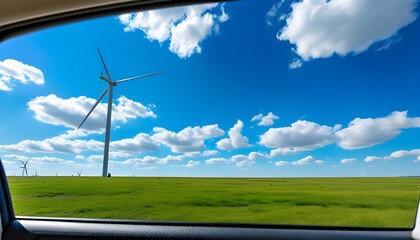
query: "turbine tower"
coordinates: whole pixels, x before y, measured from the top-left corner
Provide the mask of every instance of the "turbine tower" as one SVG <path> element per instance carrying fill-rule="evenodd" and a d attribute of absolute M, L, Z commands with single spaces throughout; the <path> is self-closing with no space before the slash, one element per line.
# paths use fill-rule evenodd
<path fill-rule="evenodd" d="M 23 177 L 26 172 L 26 176 L 28 176 L 27 165 L 27 163 L 31 160 L 31 156 L 26 162 L 19 160 L 23 165 L 22 167 L 19 167 L 23 169 L 22 174 Z"/>
<path fill-rule="evenodd" d="M 107 117 L 106 122 L 105 141 L 103 161 L 103 166 L 102 177 L 107 177 L 108 173 L 108 161 L 109 155 L 110 133 L 111 120 L 112 110 L 112 101 L 113 87 L 116 87 L 120 83 L 147 77 L 155 75 L 162 73 L 163 72 L 158 72 L 144 75 L 127 78 L 121 79 L 116 81 L 112 81 L 107 67 L 98 47 L 97 50 L 106 73 L 105 77 L 101 72 L 100 78 L 108 83 L 108 87 L 104 90 L 96 102 L 86 116 L 77 129 L 81 129 L 80 128 L 102 99 L 108 90 L 108 96 Z"/>

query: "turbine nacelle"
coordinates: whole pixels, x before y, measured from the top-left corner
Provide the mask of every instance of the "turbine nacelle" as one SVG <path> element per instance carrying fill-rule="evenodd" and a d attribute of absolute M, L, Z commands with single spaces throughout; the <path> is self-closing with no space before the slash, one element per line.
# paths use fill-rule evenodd
<path fill-rule="evenodd" d="M 118 83 L 114 82 L 108 78 L 103 75 L 100 75 L 100 79 L 101 79 L 109 83 L 110 85 L 117 86 L 117 84 Z"/>

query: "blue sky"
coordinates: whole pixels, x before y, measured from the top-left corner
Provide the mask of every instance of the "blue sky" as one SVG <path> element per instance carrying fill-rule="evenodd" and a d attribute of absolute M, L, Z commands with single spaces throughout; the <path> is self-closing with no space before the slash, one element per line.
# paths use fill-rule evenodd
<path fill-rule="evenodd" d="M 107 85 L 99 76 L 104 71 L 95 47 L 100 48 L 113 80 L 160 71 L 164 74 L 120 84 L 114 90 L 109 172 L 114 175 L 159 176 L 264 176 L 277 177 L 312 176 L 387 176 L 418 175 L 420 165 L 419 52 L 418 0 L 384 1 L 303 0 L 299 1 L 249 1 L 195 6 L 128 14 L 81 22 L 40 31 L 5 41 L 0 46 L 0 154 L 8 175 L 21 175 L 20 161 L 33 157 L 28 165 L 29 175 L 74 175 L 81 170 L 84 175 L 101 175 L 106 102 L 102 101 L 81 130 L 75 130 Z"/>

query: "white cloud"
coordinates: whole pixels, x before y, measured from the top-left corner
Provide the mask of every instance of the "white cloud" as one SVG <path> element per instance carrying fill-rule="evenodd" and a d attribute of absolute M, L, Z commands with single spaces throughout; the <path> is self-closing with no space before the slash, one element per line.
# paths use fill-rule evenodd
<path fill-rule="evenodd" d="M 85 137 L 89 135 L 89 132 L 84 131 L 81 129 L 79 130 L 67 130 L 64 134 L 60 134 L 58 137 L 66 139 L 73 139 L 83 137 Z"/>
<path fill-rule="evenodd" d="M 72 140 L 59 136 L 55 136 L 57 137 L 48 138 L 40 141 L 36 140 L 24 140 L 16 144 L 4 145 L 0 145 L 0 152 L 28 153 L 46 152 L 53 153 L 76 153 L 78 154 L 84 151 L 92 150 L 93 151 L 99 151 L 103 150 L 103 143 L 95 140 L 78 140 L 80 139 Z"/>
<path fill-rule="evenodd" d="M 377 51 L 383 51 L 387 50 L 392 46 L 402 40 L 402 37 L 397 34 L 394 35 L 394 36 L 390 38 L 385 41 L 384 41 L 383 45 L 376 50 Z"/>
<path fill-rule="evenodd" d="M 270 156 L 264 153 L 258 152 L 251 152 L 247 155 L 240 154 L 232 156 L 230 159 L 232 162 L 236 162 L 245 160 L 250 161 L 254 161 L 260 159 L 266 159 Z"/>
<path fill-rule="evenodd" d="M 170 148 L 172 152 L 179 153 L 191 152 L 195 151 L 199 151 L 205 148 L 204 141 L 208 139 L 218 137 L 224 135 L 224 131 L 217 126 L 219 125 L 215 124 L 201 127 L 198 126 L 194 127 L 188 127 L 184 129 L 177 133 L 161 128 L 156 127 L 152 130 L 156 133 L 151 137 L 158 142 Z"/>
<path fill-rule="evenodd" d="M 298 153 L 298 151 L 296 149 L 292 148 L 276 148 L 278 149 L 274 149 L 270 151 L 270 157 L 282 156 L 294 154 Z"/>
<path fill-rule="evenodd" d="M 26 84 L 30 82 L 34 83 L 38 85 L 43 85 L 45 81 L 44 80 L 44 76 L 42 71 L 34 67 L 13 59 L 6 59 L 0 62 L 0 91 L 9 91 L 13 90 L 14 85 L 13 83 L 17 81 L 23 84 Z"/>
<path fill-rule="evenodd" d="M 294 165 L 295 166 L 307 165 L 311 164 L 320 165 L 324 164 L 325 162 L 321 160 L 317 160 L 313 157 L 309 155 L 299 160 L 298 160 L 291 162 L 283 161 L 279 161 L 275 162 L 275 165 L 278 166 Z"/>
<path fill-rule="evenodd" d="M 78 155 L 77 154 L 76 159 L 82 160 L 85 160 L 87 164 L 87 167 L 102 167 L 103 165 L 103 154 L 98 154 L 94 155 L 90 155 L 86 157 L 82 155 Z M 109 153 L 109 163 L 111 163 L 115 162 L 115 159 L 125 159 L 133 156 L 130 154 L 125 153 L 121 152 L 111 151 Z"/>
<path fill-rule="evenodd" d="M 368 156 L 365 158 L 365 162 L 374 162 L 387 161 L 391 159 L 391 157 L 390 156 L 382 157 L 372 156 Z"/>
<path fill-rule="evenodd" d="M 251 120 L 252 121 L 257 121 L 262 119 L 263 115 L 263 114 L 260 113 L 260 114 L 254 116 Z"/>
<path fill-rule="evenodd" d="M 294 59 L 290 64 L 289 62 L 289 68 L 292 69 L 296 69 L 302 67 L 303 63 L 302 64 L 302 60 L 298 59 Z"/>
<path fill-rule="evenodd" d="M 33 164 L 40 166 L 42 166 L 48 164 L 57 164 L 75 167 L 84 167 L 85 165 L 74 161 L 61 159 L 62 158 L 43 156 L 39 157 L 31 157 L 30 161 L 28 163 L 27 168 L 30 169 Z M 18 161 L 22 161 L 26 162 L 29 158 L 28 156 L 10 154 L 8 155 L 4 155 L 3 157 L 6 161 L 10 161 L 10 162 L 14 161 L 17 162 L 17 165 L 23 165 Z"/>
<path fill-rule="evenodd" d="M 229 17 L 224 10 L 223 4 L 212 3 L 212 4 L 193 5 L 189 6 L 154 10 L 122 15 L 118 16 L 121 24 L 125 25 L 124 31 L 132 31 L 139 30 L 143 31 L 148 39 L 152 40 L 156 40 L 161 43 L 167 40 L 170 40 L 169 50 L 182 58 L 190 57 L 193 53 L 201 53 L 201 42 L 208 36 L 219 31 L 219 24 L 227 21 Z M 217 11 L 220 13 L 213 13 Z"/>
<path fill-rule="evenodd" d="M 275 24 L 280 21 L 283 20 L 284 14 L 281 13 L 281 8 L 285 0 L 281 0 L 281 1 L 273 5 L 266 14 L 265 19 L 266 19 L 266 23 L 270 26 Z"/>
<path fill-rule="evenodd" d="M 228 131 L 228 134 L 229 138 L 226 138 L 221 140 L 217 142 L 217 146 L 219 149 L 226 150 L 232 150 L 240 148 L 247 148 L 253 146 L 247 143 L 249 142 L 248 138 L 242 135 L 241 132 L 244 126 L 243 122 L 239 119 L 236 124 Z"/>
<path fill-rule="evenodd" d="M 251 160 L 264 159 L 270 157 L 267 154 L 259 152 L 251 152 L 250 154 L 249 152 L 248 158 Z"/>
<path fill-rule="evenodd" d="M 46 152 L 53 153 L 74 153 L 79 154 L 85 151 L 97 151 L 102 152 L 104 143 L 96 140 L 92 140 L 70 139 L 76 137 L 87 136 L 83 132 L 80 134 L 76 134 L 78 131 L 70 130 L 64 134 L 54 137 L 41 140 L 24 140 L 16 144 L 4 145 L 0 145 L 0 152 L 30 153 Z M 160 144 L 157 142 L 148 135 L 143 133 L 140 133 L 133 138 L 129 138 L 110 142 L 110 149 L 111 147 L 110 156 L 113 157 L 118 158 L 130 156 L 142 152 L 149 152 L 157 150 Z M 98 155 L 98 156 L 102 159 L 102 155 Z M 80 155 L 79 158 L 84 157 Z"/>
<path fill-rule="evenodd" d="M 285 161 L 279 161 L 275 162 L 275 165 L 278 166 L 285 166 L 291 164 L 289 162 Z"/>
<path fill-rule="evenodd" d="M 351 121 L 348 127 L 337 132 L 337 134 L 340 138 L 338 145 L 345 149 L 356 149 L 370 147 L 387 141 L 399 135 L 402 129 L 420 127 L 420 117 L 413 118 L 407 117 L 407 111 L 400 112 L 396 111 L 385 117 L 379 118 L 367 118 L 365 119 L 357 118 Z"/>
<path fill-rule="evenodd" d="M 366 50 L 373 44 L 387 39 L 396 34 L 400 29 L 414 21 L 417 17 L 415 11 L 417 0 L 372 0 L 366 1 L 332 0 L 328 1 L 324 0 L 304 0 L 292 4 L 292 11 L 286 20 L 286 25 L 278 32 L 277 37 L 280 40 L 288 41 L 296 46 L 296 53 L 305 61 L 312 59 L 323 58 L 327 58 L 335 54 L 342 56 L 349 54 L 357 54 Z"/>
<path fill-rule="evenodd" d="M 212 156 L 217 155 L 220 153 L 216 150 L 207 150 L 203 152 L 202 155 L 202 156 L 206 157 L 207 156 Z"/>
<path fill-rule="evenodd" d="M 115 151 L 127 153 L 134 154 L 141 152 L 151 152 L 155 151 L 159 148 L 160 144 L 153 138 L 149 135 L 144 133 L 139 133 L 133 138 L 129 138 L 110 142 L 110 148 Z"/>
<path fill-rule="evenodd" d="M 397 158 L 410 157 L 415 157 L 420 156 L 420 149 L 415 149 L 411 150 L 401 150 L 393 152 L 390 156 L 393 158 Z"/>
<path fill-rule="evenodd" d="M 232 162 L 236 162 L 240 161 L 249 160 L 248 156 L 241 154 L 237 154 L 239 155 L 235 155 L 230 158 L 231 163 Z"/>
<path fill-rule="evenodd" d="M 384 161 L 386 161 L 391 160 L 397 158 L 416 158 L 418 159 L 413 161 L 416 162 L 420 159 L 420 149 L 414 149 L 412 150 L 401 150 L 392 152 L 389 156 L 381 157 L 373 156 L 369 156 L 365 158 L 365 162 Z"/>
<path fill-rule="evenodd" d="M 320 165 L 318 164 L 323 164 L 324 162 L 325 161 L 317 160 L 311 156 L 307 156 L 299 160 L 295 161 L 294 161 L 290 164 L 295 165 L 302 165 L 315 164 Z"/>
<path fill-rule="evenodd" d="M 264 114 L 259 114 L 255 116 L 250 120 L 253 121 L 261 121 L 257 124 L 260 126 L 270 126 L 274 124 L 274 120 L 280 119 L 279 118 L 279 117 L 275 115 L 271 112 L 270 112 L 265 116 L 262 115 Z"/>
<path fill-rule="evenodd" d="M 206 150 L 201 153 L 198 151 L 190 152 L 186 152 L 183 154 L 187 157 L 194 158 L 211 156 L 217 155 L 220 153 L 216 150 Z"/>
<path fill-rule="evenodd" d="M 343 164 L 347 164 L 354 163 L 358 160 L 355 158 L 345 158 L 347 159 L 342 159 L 340 162 Z"/>
<path fill-rule="evenodd" d="M 420 157 L 419 155 L 416 160 L 413 161 L 415 162 L 420 162 Z"/>
<path fill-rule="evenodd" d="M 336 125 L 333 127 L 326 126 L 311 122 L 302 120 L 298 120 L 289 127 L 275 128 L 271 128 L 262 135 L 260 137 L 260 144 L 267 147 L 272 148 L 292 148 L 296 150 L 310 150 L 322 147 L 332 143 L 337 140 L 335 133 L 342 125 Z"/>
<path fill-rule="evenodd" d="M 170 51 L 176 53 L 179 57 L 184 58 L 190 57 L 193 53 L 201 53 L 201 48 L 199 45 L 199 43 L 211 34 L 214 23 L 214 16 L 208 13 L 207 13 L 202 16 L 201 13 L 194 13 L 183 21 L 171 29 L 171 40 L 169 48 Z"/>
<path fill-rule="evenodd" d="M 243 168 L 252 166 L 255 164 L 255 160 L 260 159 L 264 159 L 269 158 L 269 155 L 259 152 L 250 152 L 248 155 L 240 154 L 232 156 L 228 159 L 224 158 L 211 158 L 205 161 L 207 165 L 217 164 L 221 164 L 226 165 L 231 163 L 238 167 Z"/>
<path fill-rule="evenodd" d="M 200 152 L 198 151 L 194 151 L 192 152 L 186 152 L 185 151 L 184 156 L 191 158 L 197 158 L 202 156 Z"/>
<path fill-rule="evenodd" d="M 212 158 L 205 160 L 205 162 L 207 165 L 220 164 L 226 164 L 231 163 L 231 161 L 227 159 L 223 158 Z"/>
<path fill-rule="evenodd" d="M 239 154 L 240 155 L 235 155 L 230 158 L 230 162 L 235 163 L 236 167 L 243 168 L 250 167 L 254 165 L 255 165 L 255 160 L 262 159 L 266 159 L 270 157 L 267 154 L 259 152 L 251 152 L 247 155 Z"/>
<path fill-rule="evenodd" d="M 140 166 L 149 165 L 154 165 L 158 164 L 160 165 L 167 164 L 175 162 L 182 162 L 185 158 L 185 156 L 181 155 L 171 156 L 173 155 L 168 155 L 167 157 L 161 158 L 153 156 L 146 156 L 142 158 L 134 158 L 128 159 L 124 161 L 118 162 L 114 162 L 119 164 L 128 165 Z"/>
<path fill-rule="evenodd" d="M 254 163 L 256 162 L 249 160 L 244 160 L 236 162 L 236 167 L 243 168 L 250 167 L 256 164 Z"/>
<path fill-rule="evenodd" d="M 195 167 L 200 165 L 200 161 L 195 161 L 192 160 L 188 161 L 188 163 L 184 166 L 190 168 Z"/>
<path fill-rule="evenodd" d="M 64 126 L 76 129 L 97 100 L 90 98 L 83 96 L 75 98 L 63 99 L 53 94 L 46 96 L 40 96 L 28 102 L 28 109 L 34 112 L 36 120 L 53 125 Z M 124 123 L 131 119 L 152 117 L 150 118 L 156 118 L 156 116 L 150 108 L 146 107 L 139 102 L 135 102 L 122 96 L 117 99 L 118 103 L 117 105 L 113 104 L 112 121 L 115 123 Z M 91 114 L 84 124 L 81 129 L 94 132 L 102 132 L 105 128 L 105 124 L 107 108 L 107 103 L 100 103 Z"/>

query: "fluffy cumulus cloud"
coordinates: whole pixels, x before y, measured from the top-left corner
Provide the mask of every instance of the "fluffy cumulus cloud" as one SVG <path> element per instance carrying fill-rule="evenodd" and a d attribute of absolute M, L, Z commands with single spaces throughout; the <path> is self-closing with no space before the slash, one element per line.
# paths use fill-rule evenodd
<path fill-rule="evenodd" d="M 125 26 L 124 31 L 132 31 L 139 30 L 143 31 L 148 39 L 157 41 L 161 43 L 169 39 L 169 50 L 177 55 L 181 58 L 186 58 L 195 53 L 201 53 L 202 49 L 200 45 L 203 40 L 208 36 L 219 31 L 219 24 L 228 20 L 229 16 L 225 13 L 223 4 L 211 3 L 213 4 L 206 4 L 146 11 L 137 13 L 125 14 L 119 16 L 119 21 Z"/>
<path fill-rule="evenodd" d="M 285 161 L 279 161 L 275 162 L 275 165 L 278 166 L 285 166 L 291 164 L 289 162 Z"/>
<path fill-rule="evenodd" d="M 394 159 L 399 158 L 412 158 L 414 162 L 418 162 L 420 159 L 420 149 L 414 149 L 412 150 L 401 150 L 392 152 L 390 155 L 382 157 L 374 156 L 368 156 L 365 158 L 365 162 L 383 162 Z"/>
<path fill-rule="evenodd" d="M 152 137 L 152 139 L 170 148 L 172 152 L 178 153 L 182 153 L 198 151 L 205 149 L 204 141 L 211 138 L 219 137 L 224 135 L 224 131 L 219 128 L 217 124 L 200 127 L 199 126 L 193 127 L 188 127 L 184 129 L 177 133 L 161 128 L 156 127 L 153 129 L 155 133 Z"/>
<path fill-rule="evenodd" d="M 121 162 L 117 162 L 115 163 L 126 165 L 137 166 L 135 167 L 149 165 L 154 165 L 158 164 L 158 165 L 182 162 L 185 158 L 185 156 L 181 155 L 175 155 L 177 156 L 169 155 L 168 156 L 161 158 L 154 156 L 146 156 L 142 158 L 133 158 L 125 160 Z"/>
<path fill-rule="evenodd" d="M 251 167 L 256 164 L 255 163 L 254 161 L 247 160 L 243 160 L 241 161 L 237 161 L 235 165 L 236 167 L 243 168 Z"/>
<path fill-rule="evenodd" d="M 29 163 L 28 161 L 28 166 L 30 161 L 30 165 L 34 164 L 39 166 L 40 165 L 56 164 L 74 167 L 83 167 L 86 165 L 70 160 L 65 160 L 60 158 L 54 157 L 42 156 L 40 157 L 31 157 Z M 7 161 L 10 163 L 14 162 L 14 165 L 22 165 L 20 161 L 27 162 L 29 158 L 28 156 L 12 154 L 8 154 L 10 155 L 4 155 L 2 159 L 2 161 Z"/>
<path fill-rule="evenodd" d="M 255 116 L 250 120 L 253 121 L 259 121 L 258 124 L 260 126 L 270 126 L 274 124 L 274 120 L 280 119 L 279 118 L 279 117 L 275 115 L 271 112 L 269 112 L 265 117 L 263 114 L 259 114 Z"/>
<path fill-rule="evenodd" d="M 348 127 L 337 132 L 337 134 L 340 138 L 338 145 L 345 149 L 352 149 L 367 148 L 387 141 L 394 138 L 400 134 L 402 129 L 420 127 L 420 117 L 411 118 L 407 116 L 407 111 L 396 111 L 385 117 L 377 118 L 357 118 L 351 121 Z"/>
<path fill-rule="evenodd" d="M 327 58 L 335 54 L 342 56 L 349 54 L 356 54 L 367 50 L 372 44 L 386 40 L 396 35 L 399 30 L 414 21 L 417 17 L 415 10 L 417 4 L 417 0 L 371 0 L 367 1 L 351 0 L 304 0 L 291 4 L 292 10 L 286 19 L 286 25 L 278 32 L 277 37 L 280 40 L 288 41 L 295 46 L 294 50 L 305 61 L 312 59 L 323 58 Z M 297 67 L 302 65 L 295 62 L 291 67 Z"/>
<path fill-rule="evenodd" d="M 313 150 L 331 144 L 336 144 L 345 149 L 354 149 L 367 148 L 385 142 L 398 136 L 403 129 L 414 128 L 420 127 L 420 117 L 407 117 L 407 111 L 396 111 L 384 117 L 374 118 L 356 118 L 350 122 L 346 128 L 341 129 L 341 125 L 337 124 L 333 127 L 322 125 L 312 122 L 301 120 L 295 122 L 289 127 L 271 128 L 260 136 L 259 144 L 271 148 L 276 148 L 270 151 L 270 157 L 281 156 L 295 154 L 304 151 Z"/>
<path fill-rule="evenodd" d="M 420 149 L 415 149 L 411 150 L 401 150 L 393 152 L 390 156 L 393 158 L 397 158 L 412 157 L 416 157 L 420 156 Z"/>
<path fill-rule="evenodd" d="M 159 148 L 160 144 L 154 139 L 149 135 L 144 133 L 139 133 L 133 138 L 128 138 L 115 141 L 111 142 L 110 144 L 110 148 L 118 152 L 135 154 L 141 152 L 151 152 L 155 151 Z"/>
<path fill-rule="evenodd" d="M 269 158 L 269 155 L 259 152 L 251 152 L 247 155 L 243 155 L 241 154 L 233 156 L 230 159 L 231 162 L 235 163 L 236 167 L 243 168 L 250 167 L 254 165 L 255 165 L 255 160 L 261 159 L 265 159 Z"/>
<path fill-rule="evenodd" d="M 69 130 L 65 133 L 51 138 L 47 138 L 43 140 L 24 140 L 15 144 L 5 145 L 0 145 L 0 152 L 27 153 L 38 153 L 42 152 L 51 153 L 72 153 L 79 154 L 86 151 L 96 151 L 103 152 L 103 142 L 93 140 L 73 139 L 76 138 L 88 136 L 86 132 L 74 130 Z M 111 147 L 110 156 L 112 158 L 125 158 L 139 153 L 140 152 L 150 152 L 155 151 L 159 148 L 160 144 L 150 136 L 144 133 L 140 133 L 133 137 L 110 142 L 110 149 Z M 92 155 L 90 159 L 78 154 L 77 159 L 86 159 L 91 160 L 93 156 L 96 156 L 99 160 L 103 159 L 102 155 Z"/>
<path fill-rule="evenodd" d="M 282 166 L 291 165 L 296 166 L 313 164 L 316 165 L 321 165 L 325 163 L 324 161 L 315 159 L 315 158 L 309 155 L 299 160 L 294 161 L 290 162 L 284 161 L 279 161 L 275 162 L 275 165 L 278 166 Z"/>
<path fill-rule="evenodd" d="M 103 156 L 103 154 L 97 154 L 93 155 L 86 156 L 82 155 L 76 155 L 76 159 L 81 160 L 85 160 L 89 163 L 94 164 L 98 164 L 98 163 L 102 164 Z M 109 154 L 109 158 L 112 159 L 126 159 L 133 156 L 133 154 L 125 152 L 119 151 L 110 151 Z"/>
<path fill-rule="evenodd" d="M 16 60 L 12 59 L 6 59 L 0 62 L 0 91 L 13 91 L 14 83 L 19 82 L 23 84 L 26 84 L 31 82 L 40 85 L 44 84 L 44 76 L 42 71 L 35 67 L 28 65 Z"/>
<path fill-rule="evenodd" d="M 219 149 L 226 150 L 232 150 L 240 148 L 247 148 L 253 146 L 248 143 L 249 142 L 248 138 L 242 135 L 241 132 L 244 126 L 243 122 L 239 119 L 236 124 L 228 131 L 228 134 L 229 138 L 225 138 L 217 142 L 217 146 Z"/>
<path fill-rule="evenodd" d="M 300 120 L 294 123 L 289 127 L 275 128 L 271 128 L 262 135 L 261 134 L 259 143 L 264 146 L 271 148 L 285 149 L 306 150 L 310 150 L 322 147 L 332 143 L 336 141 L 338 137 L 334 134 L 339 128 L 340 130 L 341 125 L 336 125 L 333 127 L 322 125 L 312 122 Z"/>
<path fill-rule="evenodd" d="M 368 156 L 365 158 L 365 162 L 382 162 L 387 161 L 391 159 L 393 159 L 389 156 L 382 157 L 372 156 Z"/>
<path fill-rule="evenodd" d="M 95 140 L 68 139 L 66 134 L 42 140 L 24 140 L 15 144 L 5 145 L 0 145 L 0 152 L 26 153 L 36 153 L 40 152 L 57 153 L 74 153 L 78 154 L 84 151 L 99 151 L 103 150 L 103 143 Z"/>
<path fill-rule="evenodd" d="M 270 156 L 264 153 L 258 152 L 251 152 L 248 154 L 248 158 L 253 161 L 253 160 L 264 159 L 269 158 Z"/>
<path fill-rule="evenodd" d="M 229 159 L 225 158 L 211 158 L 206 160 L 205 163 L 208 165 L 213 165 L 217 164 L 222 165 L 235 164 L 236 167 L 243 168 L 250 167 L 254 165 L 255 165 L 256 161 L 254 160 L 262 159 L 266 159 L 270 157 L 270 156 L 264 153 L 258 152 L 251 152 L 247 155 L 241 154 L 231 156 Z"/>
<path fill-rule="evenodd" d="M 195 161 L 192 160 L 188 161 L 186 165 L 185 166 L 185 167 L 190 168 L 196 167 L 200 165 L 200 161 Z"/>
<path fill-rule="evenodd" d="M 324 163 L 325 162 L 321 160 L 317 160 L 313 157 L 311 156 L 307 156 L 299 160 L 295 161 L 294 161 L 290 164 L 295 165 L 303 165 L 314 164 L 319 165 Z"/>
<path fill-rule="evenodd" d="M 205 163 L 208 165 L 219 164 L 223 164 L 225 165 L 232 162 L 228 159 L 224 158 L 211 158 L 206 160 L 205 159 Z"/>
<path fill-rule="evenodd" d="M 300 151 L 295 150 L 297 149 L 291 148 L 276 148 L 278 149 L 274 149 L 270 151 L 270 157 L 282 156 L 294 154 L 296 154 Z"/>
<path fill-rule="evenodd" d="M 35 115 L 36 120 L 53 125 L 64 126 L 71 128 L 77 128 L 86 115 L 95 103 L 96 99 L 88 98 L 83 96 L 66 99 L 61 98 L 53 94 L 46 96 L 40 96 L 28 102 L 28 109 L 32 111 Z M 145 106 L 138 102 L 133 101 L 122 96 L 117 99 L 118 104 L 113 104 L 112 121 L 115 123 L 126 123 L 129 119 L 144 118 L 156 118 L 156 116 L 150 108 Z M 107 111 L 107 103 L 100 103 L 91 114 L 88 119 L 81 128 L 87 131 L 98 132 L 103 132 L 105 128 L 106 115 Z"/>
<path fill-rule="evenodd" d="M 205 157 L 217 155 L 220 153 L 216 150 L 206 150 L 202 152 L 196 151 L 190 152 L 186 152 L 183 154 L 187 157 L 192 158 Z"/>
<path fill-rule="evenodd" d="M 343 164 L 347 164 L 354 163 L 358 160 L 355 158 L 345 158 L 347 159 L 342 159 L 340 162 Z"/>

